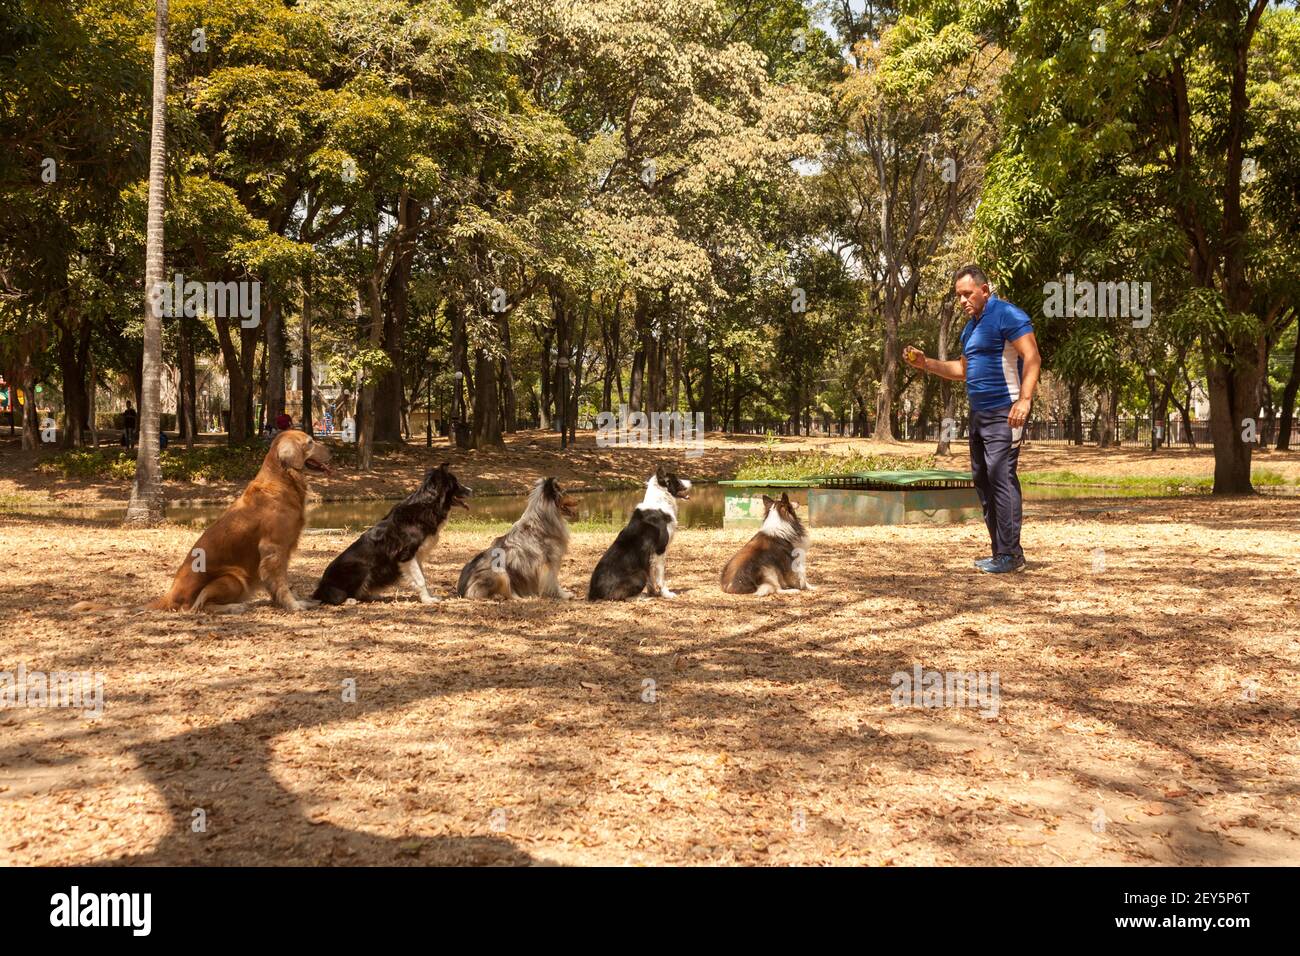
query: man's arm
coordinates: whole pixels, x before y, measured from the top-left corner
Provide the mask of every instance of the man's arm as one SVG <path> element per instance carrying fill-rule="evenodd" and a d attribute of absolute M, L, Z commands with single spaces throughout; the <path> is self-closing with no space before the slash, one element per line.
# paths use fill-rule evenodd
<path fill-rule="evenodd" d="M 907 346 L 904 355 L 906 361 L 912 366 L 928 373 L 938 375 L 949 380 L 962 381 L 966 378 L 966 360 L 964 355 L 958 360 L 943 361 L 926 357 L 922 351 L 912 346 Z"/>
<path fill-rule="evenodd" d="M 1027 420 L 1032 403 L 1032 398 L 1039 379 L 1041 368 L 1041 359 L 1034 332 L 1029 332 L 1010 342 L 1022 361 L 1023 367 L 1019 399 L 1013 404 L 1008 416 L 1008 424 L 1014 428 L 1023 426 Z"/>

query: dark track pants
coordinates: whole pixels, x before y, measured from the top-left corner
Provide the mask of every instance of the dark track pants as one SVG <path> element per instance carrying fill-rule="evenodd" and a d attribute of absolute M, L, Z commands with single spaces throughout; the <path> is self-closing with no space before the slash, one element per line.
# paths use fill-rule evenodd
<path fill-rule="evenodd" d="M 1020 541 L 1022 518 L 1022 498 L 1017 473 L 1021 434 L 1014 435 L 1007 421 L 1010 406 L 999 409 L 982 411 L 972 410 L 970 422 L 970 452 L 973 475 L 991 539 L 993 556 L 1010 555 L 1023 559 Z"/>

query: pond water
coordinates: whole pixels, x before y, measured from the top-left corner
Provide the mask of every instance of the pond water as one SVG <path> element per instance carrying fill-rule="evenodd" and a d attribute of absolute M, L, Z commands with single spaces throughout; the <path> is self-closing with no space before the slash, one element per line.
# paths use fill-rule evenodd
<path fill-rule="evenodd" d="M 323 502 L 308 505 L 307 529 L 339 528 L 360 529 L 374 525 L 396 502 L 388 498 L 363 501 Z M 618 527 L 624 523 L 643 496 L 642 488 L 613 491 L 582 492 L 574 494 L 579 502 L 580 521 Z M 722 486 L 697 484 L 692 490 L 691 499 L 679 503 L 679 524 L 684 527 L 722 528 L 725 490 Z M 471 500 L 471 511 L 453 509 L 451 524 L 492 521 L 510 524 L 519 517 L 527 500 L 524 495 L 478 496 Z M 1044 486 L 1024 485 L 1025 500 L 1100 499 L 1151 497 L 1152 493 L 1113 488 Z M 95 522 L 116 523 L 122 521 L 122 506 L 106 507 L 91 506 L 42 509 L 22 509 L 28 512 Z M 225 511 L 225 505 L 173 506 L 167 509 L 168 520 L 203 527 Z M 793 497 L 802 504 L 806 515 L 806 493 L 796 493 Z"/>

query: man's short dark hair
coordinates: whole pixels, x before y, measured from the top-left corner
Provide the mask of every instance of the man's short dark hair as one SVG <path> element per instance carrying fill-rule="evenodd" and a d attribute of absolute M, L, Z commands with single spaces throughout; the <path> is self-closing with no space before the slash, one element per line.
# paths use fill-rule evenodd
<path fill-rule="evenodd" d="M 977 264 L 967 264 L 958 269 L 954 275 L 953 280 L 953 285 L 964 276 L 970 276 L 976 281 L 981 284 L 989 284 L 989 280 L 985 272 Z"/>

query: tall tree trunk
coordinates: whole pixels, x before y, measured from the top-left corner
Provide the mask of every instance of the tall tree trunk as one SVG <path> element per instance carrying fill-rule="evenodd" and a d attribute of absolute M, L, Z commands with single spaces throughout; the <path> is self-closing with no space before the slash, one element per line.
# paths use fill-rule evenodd
<path fill-rule="evenodd" d="M 1185 440 L 1189 447 L 1195 447 L 1195 442 L 1192 430 L 1192 423 L 1190 413 L 1190 392 L 1189 395 L 1188 404 L 1184 404 L 1178 401 L 1177 396 L 1171 393 L 1171 400 L 1180 415 Z"/>
<path fill-rule="evenodd" d="M 884 320 L 884 340 L 882 352 L 882 373 L 876 411 L 877 419 L 872 439 L 882 441 L 896 441 L 895 411 L 893 403 L 897 374 L 899 307 L 894 296 L 887 293 L 885 297 Z"/>
<path fill-rule="evenodd" d="M 572 354 L 573 321 L 575 316 L 570 308 L 571 301 L 568 289 L 556 281 L 551 287 L 550 293 L 557 352 L 553 391 L 555 412 L 555 423 L 560 431 L 562 448 L 568 447 L 569 421 L 569 392 L 572 380 L 570 363 Z"/>
<path fill-rule="evenodd" d="M 1081 446 L 1083 442 L 1082 409 L 1081 402 L 1081 384 L 1072 381 L 1069 385 L 1070 417 L 1070 427 L 1071 433 L 1068 437 L 1072 438 L 1073 442 L 1076 446 Z"/>
<path fill-rule="evenodd" d="M 266 312 L 266 343 L 264 357 L 266 372 L 264 395 L 264 414 L 266 422 L 274 423 L 277 417 L 285 412 L 285 345 L 284 326 L 281 296 L 277 294 L 272 297 Z"/>
<path fill-rule="evenodd" d="M 552 421 L 554 380 L 552 370 L 552 361 L 550 353 L 554 342 L 554 327 L 547 328 L 540 341 L 539 398 L 539 427 L 543 430 L 550 430 Z"/>
<path fill-rule="evenodd" d="M 570 446 L 576 439 L 576 421 L 578 416 L 579 402 L 583 383 L 584 359 L 592 305 L 589 297 L 584 313 L 582 327 L 574 354 L 572 373 L 573 382 L 568 413 L 566 419 Z"/>
<path fill-rule="evenodd" d="M 302 399 L 302 421 L 307 434 L 313 434 L 314 430 L 312 342 L 313 294 L 312 274 L 309 270 L 302 278 L 301 332 L 301 348 L 300 379 Z"/>
<path fill-rule="evenodd" d="M 602 399 L 602 410 L 613 411 L 613 389 L 617 380 L 620 405 L 622 401 L 621 358 L 620 352 L 621 326 L 621 310 L 624 288 L 620 288 L 615 297 L 613 315 L 608 325 L 602 320 L 602 341 L 604 346 L 605 366 L 603 374 Z"/>
<path fill-rule="evenodd" d="M 682 342 L 680 337 L 675 337 L 671 346 L 671 368 L 672 372 L 671 387 L 671 396 L 668 410 L 674 412 L 679 410 L 680 406 L 681 374 L 681 358 Z"/>
<path fill-rule="evenodd" d="M 866 397 L 861 391 L 855 388 L 853 395 L 857 413 L 854 425 L 854 437 L 864 437 L 868 436 L 869 417 Z"/>
<path fill-rule="evenodd" d="M 375 438 L 376 408 L 376 372 L 366 367 L 360 392 L 360 413 L 358 441 L 358 469 L 367 472 L 372 467 Z M 365 281 L 366 301 L 369 320 L 365 342 L 370 350 L 377 350 L 381 344 L 381 331 L 383 321 L 380 282 L 380 276 L 373 272 Z M 360 296 L 357 303 L 360 312 Z"/>
<path fill-rule="evenodd" d="M 260 414 L 255 412 L 256 417 L 254 434 L 260 435 L 264 433 L 269 420 L 267 414 L 268 410 L 267 355 L 268 351 L 264 346 L 261 351 L 258 367 L 257 381 L 262 401 Z M 254 410 L 257 406 L 256 401 L 254 401 Z"/>
<path fill-rule="evenodd" d="M 487 347 L 475 348 L 473 424 L 473 435 L 474 447 L 504 447 L 502 435 L 498 400 L 496 362 Z"/>
<path fill-rule="evenodd" d="M 704 362 L 702 373 L 702 401 L 704 416 L 704 431 L 709 432 L 714 430 L 714 417 L 713 413 L 714 399 L 713 355 L 710 335 L 705 335 Z"/>
<path fill-rule="evenodd" d="M 1251 355 L 1252 346 L 1258 353 L 1260 343 L 1246 340 L 1237 343 L 1239 347 L 1231 363 L 1218 361 L 1211 346 L 1205 349 L 1205 363 L 1210 403 L 1210 427 L 1214 448 L 1215 465 L 1213 494 L 1254 494 L 1251 478 L 1251 459 L 1254 445 L 1243 440 L 1248 418 L 1252 421 L 1257 432 L 1260 427 L 1258 420 L 1258 380 L 1263 362 L 1258 354 Z"/>
<path fill-rule="evenodd" d="M 457 448 L 467 449 L 474 447 L 473 433 L 466 425 L 466 388 L 468 384 L 468 339 L 465 314 L 465 304 L 453 296 L 448 299 L 447 307 L 450 313 L 452 333 L 453 384 L 452 409 L 452 438 Z"/>
<path fill-rule="evenodd" d="M 166 167 L 165 130 L 168 11 L 168 0 L 156 0 L 152 114 L 146 253 L 144 334 L 142 375 L 143 383 L 139 419 L 139 438 L 136 471 L 125 519 L 126 524 L 141 525 L 159 523 L 163 517 L 164 505 L 160 462 L 159 435 L 162 347 L 161 299 L 155 292 L 163 279 L 165 178 Z"/>
<path fill-rule="evenodd" d="M 918 411 L 913 437 L 921 440 L 925 439 L 928 428 L 931 406 L 936 399 L 936 395 L 940 383 L 946 381 L 936 376 L 926 375 L 923 382 L 923 390 Z M 940 421 L 940 430 L 942 433 L 942 421 Z"/>
<path fill-rule="evenodd" d="M 97 424 L 97 386 L 95 365 L 92 357 L 88 371 L 88 401 L 89 425 L 92 438 L 92 447 L 99 448 L 99 442 Z"/>
<path fill-rule="evenodd" d="M 62 443 L 63 448 L 81 447 L 85 442 L 85 432 L 88 414 L 88 395 L 86 385 L 86 378 L 89 359 L 90 323 L 72 308 L 58 324 L 59 330 L 57 352 L 62 382 L 64 405 L 64 433 Z"/>
<path fill-rule="evenodd" d="M 950 453 L 950 443 L 956 432 L 955 412 L 956 399 L 951 381 L 947 379 L 939 379 L 940 423 L 936 455 L 946 455 Z M 949 298 L 945 297 L 944 303 L 941 307 L 937 348 L 937 357 L 939 361 L 948 361 L 953 314 Z"/>
<path fill-rule="evenodd" d="M 177 426 L 180 437 L 190 450 L 194 447 L 197 429 L 196 392 L 196 368 L 193 343 L 193 329 L 189 318 L 182 315 L 177 318 L 178 323 L 179 369 L 178 398 L 178 417 Z"/>
<path fill-rule="evenodd" d="M 1113 443 L 1113 420 L 1110 413 L 1111 400 L 1109 390 L 1099 390 L 1097 396 L 1096 433 L 1097 447 L 1102 448 L 1109 448 Z"/>
<path fill-rule="evenodd" d="M 398 252 L 387 283 L 387 293 L 385 297 L 382 346 L 391 364 L 378 380 L 376 387 L 376 414 L 375 437 L 377 441 L 399 443 L 402 439 L 402 414 L 404 394 L 404 338 L 409 306 L 409 282 L 414 245 L 406 242 Z M 405 229 L 410 217 L 409 200 L 400 200 L 403 211 L 400 226 Z"/>
<path fill-rule="evenodd" d="M 1298 330 L 1291 371 L 1283 391 L 1276 447 L 1280 451 L 1288 450 L 1294 419 L 1297 392 L 1300 387 L 1300 328 Z"/>
<path fill-rule="evenodd" d="M 647 356 L 653 347 L 653 341 L 650 336 L 648 316 L 648 296 L 639 289 L 636 293 L 636 303 L 634 315 L 634 336 L 636 343 L 631 370 L 628 405 L 631 411 L 648 411 L 645 400 Z"/>
<path fill-rule="evenodd" d="M 518 431 L 517 420 L 518 416 L 515 380 L 511 356 L 512 348 L 509 322 L 506 315 L 498 316 L 497 326 L 502 345 L 502 352 L 499 364 L 499 373 L 500 401 L 502 412 L 504 430 L 509 433 Z"/>
<path fill-rule="evenodd" d="M 733 361 L 732 378 L 733 383 L 732 394 L 732 411 L 733 431 L 739 431 L 740 427 L 743 396 L 743 389 L 740 382 L 740 361 Z"/>
<path fill-rule="evenodd" d="M 26 450 L 34 450 L 40 446 L 40 423 L 37 408 L 37 396 L 33 380 L 29 377 L 21 387 L 25 399 L 22 408 L 23 415 L 22 448 Z"/>
<path fill-rule="evenodd" d="M 249 436 L 249 420 L 248 410 L 251 406 L 252 377 L 251 356 L 246 354 L 248 350 L 247 345 L 242 352 L 236 349 L 228 317 L 216 316 L 214 322 L 229 386 L 229 401 L 228 444 L 235 445 L 245 442 Z M 240 337 L 242 343 L 244 336 L 242 327 Z"/>
<path fill-rule="evenodd" d="M 391 298 L 393 292 L 390 281 L 390 296 L 383 305 L 383 316 L 380 344 L 392 365 L 375 377 L 375 415 L 374 437 L 377 442 L 397 443 L 401 441 L 402 376 L 402 354 L 398 342 L 397 322 L 394 313 L 394 304 Z"/>

